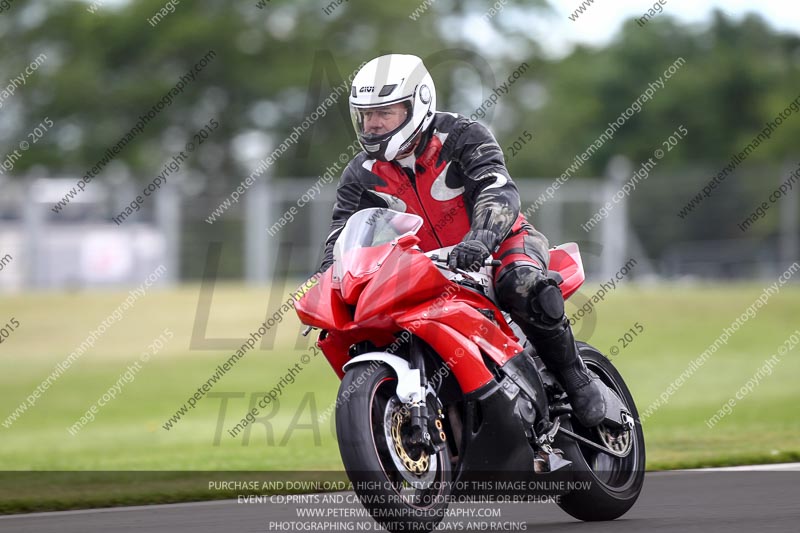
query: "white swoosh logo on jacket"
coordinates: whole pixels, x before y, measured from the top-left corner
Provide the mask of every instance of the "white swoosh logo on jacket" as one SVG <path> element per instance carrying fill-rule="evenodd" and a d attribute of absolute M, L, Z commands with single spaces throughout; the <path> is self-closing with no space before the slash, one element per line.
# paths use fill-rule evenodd
<path fill-rule="evenodd" d="M 452 189 L 446 185 L 445 178 L 451 162 L 448 163 L 435 179 L 431 186 L 430 194 L 433 199 L 443 202 L 451 200 L 461 195 L 466 190 L 463 186 L 456 189 Z"/>

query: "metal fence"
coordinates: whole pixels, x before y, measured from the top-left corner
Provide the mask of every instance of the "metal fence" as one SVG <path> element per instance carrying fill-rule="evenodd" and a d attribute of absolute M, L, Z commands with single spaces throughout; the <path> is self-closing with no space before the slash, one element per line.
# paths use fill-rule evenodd
<path fill-rule="evenodd" d="M 222 278 L 246 280 L 250 284 L 267 284 L 277 275 L 299 277 L 311 275 L 320 263 L 322 243 L 328 232 L 335 195 L 335 181 L 318 190 L 312 202 L 298 206 L 298 200 L 311 189 L 318 178 L 261 179 L 212 225 L 207 222 L 208 214 L 219 204 L 221 195 L 190 194 L 175 184 L 162 188 L 142 210 L 119 225 L 112 220 L 136 193 L 137 187 L 130 183 L 113 186 L 93 182 L 81 198 L 57 215 L 50 208 L 75 179 L 40 179 L 29 182 L 4 182 L 0 204 L 0 259 L 6 258 L 0 272 L 0 289 L 130 286 L 161 263 L 168 268 L 163 284 L 199 279 L 210 267 Z M 691 278 L 744 279 L 774 276 L 800 257 L 798 194 L 789 192 L 779 201 L 771 202 L 766 198 L 785 178 L 788 167 L 750 168 L 723 185 L 692 212 L 680 217 L 680 207 L 701 189 L 707 171 L 698 168 L 683 174 L 654 174 L 632 187 L 630 165 L 614 164 L 604 178 L 572 178 L 553 191 L 554 178 L 516 178 L 524 211 L 552 245 L 573 241 L 580 245 L 589 279 L 607 279 L 631 258 L 637 259 L 633 278 L 654 280 Z M 769 211 L 743 231 L 738 221 L 764 202 L 769 202 Z M 210 265 L 212 247 L 221 246 L 218 264 Z M 549 189 L 552 197 L 542 197 Z"/>

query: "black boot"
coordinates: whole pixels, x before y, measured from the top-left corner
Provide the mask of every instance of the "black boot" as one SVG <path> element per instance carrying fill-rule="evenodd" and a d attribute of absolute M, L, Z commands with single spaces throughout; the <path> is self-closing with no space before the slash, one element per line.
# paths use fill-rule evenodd
<path fill-rule="evenodd" d="M 591 376 L 579 355 L 572 331 L 564 312 L 564 300 L 556 280 L 544 274 L 542 269 L 528 263 L 521 263 L 505 270 L 496 283 L 496 290 L 502 306 L 510 311 L 513 319 L 526 335 L 549 370 L 556 374 L 567 393 L 577 420 L 585 427 L 593 427 L 603 420 L 606 412 L 605 385 L 598 379 Z"/>
<path fill-rule="evenodd" d="M 549 370 L 556 374 L 566 391 L 577 420 L 586 428 L 595 426 L 604 420 L 606 412 L 606 401 L 603 392 L 605 386 L 599 379 L 591 375 L 579 355 L 570 325 L 566 319 L 555 330 L 539 330 L 528 336 L 536 351 Z"/>

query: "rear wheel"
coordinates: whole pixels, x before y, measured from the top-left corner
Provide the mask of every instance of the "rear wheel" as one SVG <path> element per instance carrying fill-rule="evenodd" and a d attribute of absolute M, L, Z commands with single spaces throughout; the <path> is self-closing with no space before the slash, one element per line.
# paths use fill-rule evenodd
<path fill-rule="evenodd" d="M 450 458 L 447 446 L 434 455 L 410 442 L 410 414 L 396 396 L 397 377 L 388 365 L 381 365 L 370 374 L 370 363 L 361 363 L 350 368 L 343 378 L 339 393 L 341 402 L 336 411 L 336 428 L 341 456 L 348 475 L 361 502 L 377 522 L 390 531 L 430 531 L 443 519 L 447 506 L 447 497 L 450 492 Z M 345 402 L 343 392 L 353 391 Z"/>
<path fill-rule="evenodd" d="M 580 354 L 587 367 L 618 395 L 627 408 L 634 421 L 633 430 L 614 430 L 602 424 L 593 428 L 584 428 L 573 418 L 563 426 L 594 442 L 604 445 L 626 456 L 620 458 L 603 452 L 563 435 L 558 436 L 557 444 L 565 453 L 565 457 L 572 461 L 576 481 L 581 482 L 574 491 L 561 497 L 559 506 L 570 515 L 581 520 L 590 521 L 613 520 L 627 512 L 637 500 L 643 486 L 645 470 L 645 446 L 641 423 L 633 398 L 622 377 L 609 360 L 598 351 L 586 343 L 578 342 Z"/>

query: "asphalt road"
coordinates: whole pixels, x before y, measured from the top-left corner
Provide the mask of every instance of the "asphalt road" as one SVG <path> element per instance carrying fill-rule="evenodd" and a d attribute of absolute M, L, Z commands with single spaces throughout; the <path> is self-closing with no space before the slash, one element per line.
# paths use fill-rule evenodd
<path fill-rule="evenodd" d="M 612 522 L 584 523 L 571 518 L 553 503 L 501 504 L 460 504 L 451 506 L 451 513 L 437 531 L 627 532 L 646 532 L 800 532 L 800 464 L 772 466 L 771 470 L 729 469 L 647 473 L 644 489 L 637 503 L 626 515 Z M 320 505 L 321 494 L 290 505 L 275 503 L 242 503 L 232 500 L 197 503 L 32 514 L 0 517 L 0 532 L 71 533 L 101 532 L 105 533 L 162 532 L 177 533 L 315 531 L 335 532 L 383 530 L 370 518 L 363 516 L 363 507 L 354 503 Z M 299 517 L 300 509 L 321 509 L 324 517 Z M 335 493 L 346 500 L 352 499 L 352 493 Z"/>

